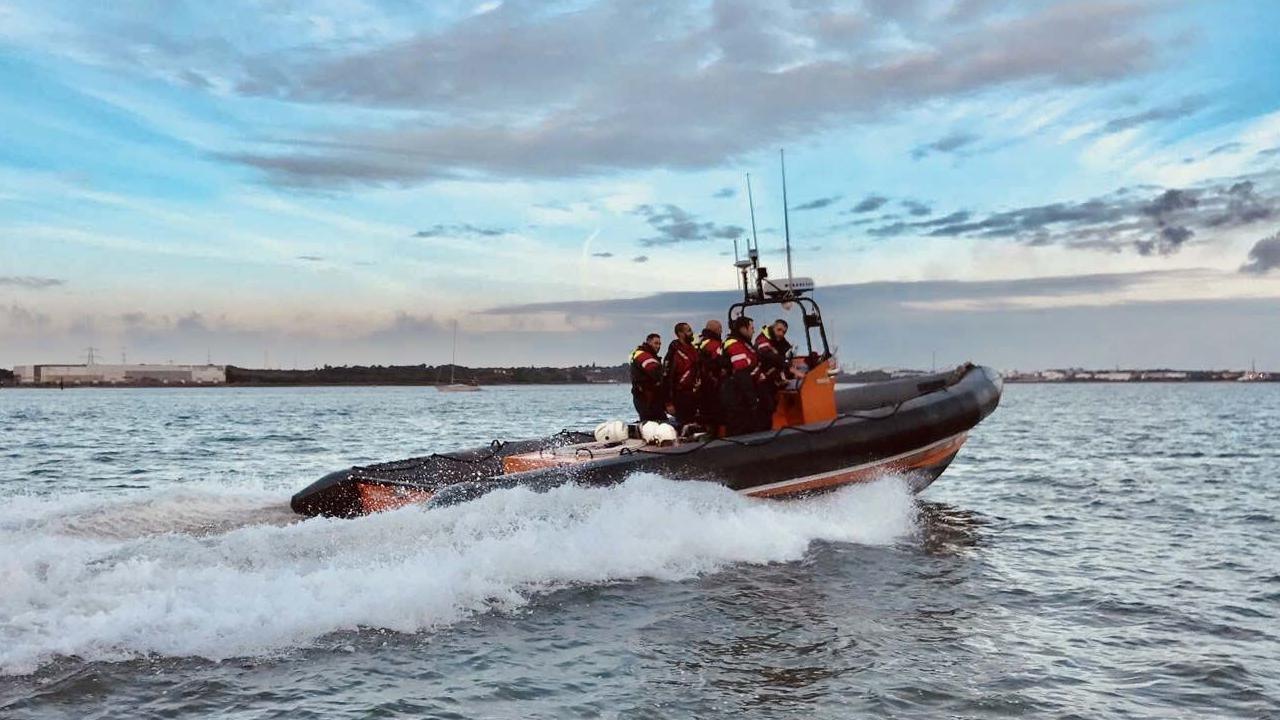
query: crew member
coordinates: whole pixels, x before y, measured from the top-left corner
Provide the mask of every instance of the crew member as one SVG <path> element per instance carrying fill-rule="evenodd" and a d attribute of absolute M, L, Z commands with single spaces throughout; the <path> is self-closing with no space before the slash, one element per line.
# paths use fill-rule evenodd
<path fill-rule="evenodd" d="M 695 422 L 698 408 L 698 392 L 701 380 L 698 350 L 693 343 L 694 336 L 691 325 L 683 321 L 674 326 L 675 337 L 670 344 L 664 360 L 666 374 L 665 379 L 665 387 L 666 397 L 676 421 L 677 426 L 682 427 Z"/>
<path fill-rule="evenodd" d="M 711 319 L 706 324 L 695 344 L 698 350 L 701 375 L 701 381 L 699 395 L 699 423 L 715 432 L 720 424 L 720 386 L 727 373 L 726 360 L 723 354 L 722 326 L 719 320 Z"/>
<path fill-rule="evenodd" d="M 633 402 L 641 423 L 649 421 L 666 422 L 665 401 L 663 394 L 663 369 L 659 354 L 661 350 L 661 338 L 657 333 L 650 333 L 644 343 L 636 347 L 630 355 L 630 371 L 632 386 Z"/>
<path fill-rule="evenodd" d="M 763 412 L 757 379 L 761 373 L 758 357 L 752 345 L 752 338 L 755 333 L 753 320 L 745 315 L 732 320 L 730 337 L 724 341 L 723 353 L 727 359 L 730 372 L 721 384 L 721 407 L 726 433 L 731 436 L 767 429 L 769 424 L 762 424 Z M 773 408 L 769 408 L 770 416 Z"/>
<path fill-rule="evenodd" d="M 768 426 L 772 425 L 772 414 L 777 405 L 778 393 L 794 375 L 790 367 L 790 355 L 792 346 L 786 339 L 788 324 L 784 319 L 777 319 L 769 326 L 765 327 L 755 339 L 755 347 L 760 364 L 761 372 L 757 379 L 761 404 L 760 413 L 768 413 Z"/>

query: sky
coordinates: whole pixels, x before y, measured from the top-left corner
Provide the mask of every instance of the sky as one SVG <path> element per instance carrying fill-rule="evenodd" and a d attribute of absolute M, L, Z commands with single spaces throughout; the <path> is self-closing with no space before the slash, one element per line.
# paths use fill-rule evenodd
<path fill-rule="evenodd" d="M 1280 4 L 1270 2 L 899 0 L 756 2 L 403 2 L 360 0 L 94 3 L 0 0 L 0 365 L 80 361 L 93 346 L 100 361 L 228 363 L 252 367 L 448 363 L 456 320 L 459 363 L 474 365 L 620 364 L 646 333 L 722 315 L 735 295 L 734 253 L 753 233 L 745 180 L 749 173 L 762 262 L 785 275 L 779 149 L 786 148 L 789 219 L 796 275 L 814 277 L 833 343 L 845 367 L 923 366 L 972 360 L 1004 369 L 1131 366 L 1202 368 L 1280 367 L 1280 43 Z"/>

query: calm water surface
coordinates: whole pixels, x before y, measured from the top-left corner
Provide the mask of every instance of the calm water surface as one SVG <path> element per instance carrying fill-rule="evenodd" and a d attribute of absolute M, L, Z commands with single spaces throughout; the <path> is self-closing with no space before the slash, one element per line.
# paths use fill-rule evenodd
<path fill-rule="evenodd" d="M 410 508 L 362 520 L 299 520 L 286 509 L 289 494 L 334 468 L 591 424 L 630 411 L 626 387 L 487 388 L 483 393 L 448 395 L 424 388 L 0 391 L 0 718 L 719 717 L 1280 717 L 1280 385 L 1218 385 L 1010 386 L 1000 409 L 974 433 L 954 466 L 920 498 L 909 497 L 895 479 L 791 504 L 746 500 L 720 488 L 640 475 L 612 489 L 563 488 L 541 495 L 515 489 L 441 511 Z"/>

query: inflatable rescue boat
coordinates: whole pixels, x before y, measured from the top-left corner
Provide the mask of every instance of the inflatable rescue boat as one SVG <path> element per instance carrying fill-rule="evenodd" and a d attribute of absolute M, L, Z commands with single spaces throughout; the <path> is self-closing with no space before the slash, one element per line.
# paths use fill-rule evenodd
<path fill-rule="evenodd" d="M 834 364 L 819 307 L 809 295 L 813 282 L 804 278 L 769 279 L 754 249 L 748 259 L 736 263 L 742 274 L 743 300 L 730 306 L 729 322 L 757 305 L 800 307 L 808 355 L 793 362 L 798 377 L 780 391 L 770 430 L 726 437 L 718 427 L 677 438 L 670 428 L 604 423 L 594 432 L 563 431 L 547 438 L 492 443 L 483 447 L 347 469 L 328 474 L 292 497 L 291 506 L 298 514 L 352 517 L 419 503 L 446 505 L 470 500 L 497 489 L 520 486 L 540 490 L 571 482 L 595 485 L 617 484 L 636 472 L 652 472 L 673 479 L 719 483 L 747 496 L 776 498 L 800 496 L 867 481 L 890 473 L 904 476 L 917 493 L 933 482 L 955 458 L 970 431 L 997 407 L 1003 387 L 1000 376 L 989 368 L 967 364 L 949 372 L 836 389 Z"/>

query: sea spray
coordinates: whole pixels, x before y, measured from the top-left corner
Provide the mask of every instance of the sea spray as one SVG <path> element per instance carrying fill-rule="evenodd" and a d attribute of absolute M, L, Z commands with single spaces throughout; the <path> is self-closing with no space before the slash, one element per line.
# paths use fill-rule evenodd
<path fill-rule="evenodd" d="M 38 527 L 0 523 L 0 538 L 9 550 L 0 562 L 0 674 L 28 674 L 59 655 L 112 661 L 148 655 L 205 657 L 214 660 L 267 653 L 307 645 L 327 633 L 368 627 L 409 633 L 441 626 L 489 608 L 520 608 L 533 595 L 576 584 L 600 584 L 643 578 L 678 581 L 738 563 L 786 562 L 801 559 L 814 541 L 886 544 L 913 531 L 917 507 L 904 482 L 894 477 L 809 500 L 784 503 L 747 499 L 714 484 L 676 482 L 643 473 L 614 488 L 588 488 L 570 484 L 542 494 L 516 488 L 493 493 L 471 503 L 428 511 L 414 507 L 354 520 L 316 519 L 288 524 L 261 522 L 214 534 L 157 517 L 155 502 L 111 500 L 106 507 L 80 510 L 96 519 L 50 516 Z M 155 519 L 161 532 L 143 532 L 136 514 Z M 214 508 L 236 507 L 224 491 L 211 503 Z M 124 529 L 103 519 L 124 508 Z M 242 500 L 245 510 L 263 500 L 257 493 Z"/>

